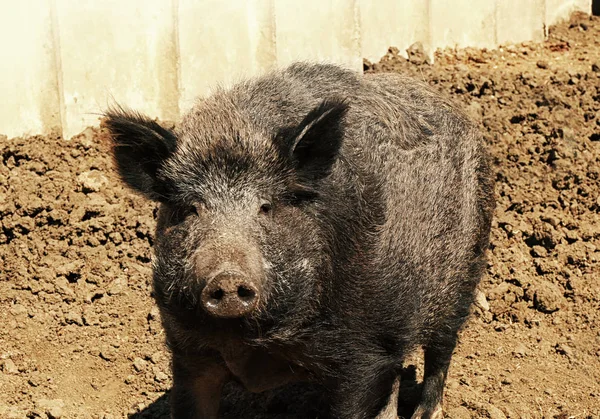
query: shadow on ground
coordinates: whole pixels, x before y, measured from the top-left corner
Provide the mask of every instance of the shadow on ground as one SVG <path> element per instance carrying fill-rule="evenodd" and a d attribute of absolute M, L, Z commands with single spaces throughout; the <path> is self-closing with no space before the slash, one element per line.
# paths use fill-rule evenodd
<path fill-rule="evenodd" d="M 252 394 L 245 391 L 239 385 L 231 383 L 225 389 L 220 412 L 220 417 L 227 419 L 331 419 L 327 398 L 322 388 L 316 385 L 306 384 L 295 384 L 286 386 L 279 389 L 259 394 Z M 416 381 L 416 369 L 414 365 L 410 365 L 401 371 L 401 389 L 398 410 L 400 418 L 409 418 L 414 410 L 416 401 L 420 393 L 420 386 Z M 169 419 L 168 392 L 142 411 L 130 416 L 129 419 Z"/>

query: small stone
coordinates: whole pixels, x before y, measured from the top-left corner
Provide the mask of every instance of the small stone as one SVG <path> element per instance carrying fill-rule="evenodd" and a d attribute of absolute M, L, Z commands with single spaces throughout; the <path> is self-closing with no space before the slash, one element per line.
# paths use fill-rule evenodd
<path fill-rule="evenodd" d="M 473 101 L 467 106 L 466 110 L 469 115 L 476 120 L 481 120 L 483 116 L 483 109 L 482 105 L 478 102 Z"/>
<path fill-rule="evenodd" d="M 487 296 L 489 300 L 496 300 L 501 298 L 509 292 L 510 288 L 510 284 L 506 282 L 503 282 L 491 290 L 488 291 L 488 295 Z"/>
<path fill-rule="evenodd" d="M 65 277 L 59 277 L 54 280 L 54 284 L 56 292 L 62 296 L 65 297 L 75 297 L 75 293 L 73 289 L 71 287 L 68 281 Z"/>
<path fill-rule="evenodd" d="M 503 323 L 499 323 L 495 325 L 494 330 L 498 332 L 502 332 L 508 329 L 509 327 L 509 325 Z"/>
<path fill-rule="evenodd" d="M 579 240 L 579 235 L 577 231 L 575 230 L 567 230 L 566 235 L 567 240 L 571 242 L 575 242 L 575 241 Z"/>
<path fill-rule="evenodd" d="M 505 385 L 509 385 L 512 384 L 512 379 L 508 378 L 510 377 L 505 377 L 507 378 L 502 379 L 501 383 Z"/>
<path fill-rule="evenodd" d="M 49 419 L 59 419 L 63 417 L 63 412 L 64 404 L 63 400 L 59 399 L 49 400 L 45 399 L 41 399 L 36 402 L 36 408 L 43 411 L 47 415 Z"/>
<path fill-rule="evenodd" d="M 543 69 L 548 69 L 549 65 L 547 61 L 541 60 L 536 63 L 536 64 L 538 68 Z"/>
<path fill-rule="evenodd" d="M 486 410 L 488 414 L 490 419 L 506 419 L 506 417 L 504 413 L 498 408 L 494 405 L 488 404 L 485 409 Z"/>
<path fill-rule="evenodd" d="M 121 233 L 117 232 L 114 232 L 109 234 L 109 237 L 114 244 L 118 245 L 122 243 L 123 241 L 123 237 Z"/>
<path fill-rule="evenodd" d="M 80 276 L 80 272 L 82 267 L 84 266 L 84 262 L 80 260 L 75 260 L 62 264 L 58 264 L 55 268 L 57 274 L 65 277 L 72 276 Z"/>
<path fill-rule="evenodd" d="M 453 419 L 471 419 L 472 415 L 471 414 L 467 408 L 463 406 L 459 406 L 451 409 L 446 413 L 447 417 Z"/>
<path fill-rule="evenodd" d="M 103 346 L 100 350 L 99 355 L 101 358 L 109 362 L 114 360 L 115 359 L 117 354 L 115 350 L 109 346 Z"/>
<path fill-rule="evenodd" d="M 485 295 L 481 290 L 477 289 L 476 291 L 475 300 L 475 305 L 485 312 L 490 310 L 490 308 L 489 304 Z"/>
<path fill-rule="evenodd" d="M 83 326 L 84 323 L 81 314 L 77 313 L 73 311 L 69 311 L 69 312 L 65 314 L 65 323 L 70 324 L 75 324 L 79 326 Z"/>
<path fill-rule="evenodd" d="M 121 277 L 116 278 L 110 285 L 108 289 L 108 295 L 112 296 L 119 295 L 123 294 L 127 287 L 127 278 L 123 276 L 119 276 Z"/>
<path fill-rule="evenodd" d="M 88 127 L 78 134 L 73 137 L 71 141 L 76 141 L 82 145 L 85 149 L 89 149 L 93 147 L 96 143 L 96 129 L 92 127 Z"/>
<path fill-rule="evenodd" d="M 560 220 L 557 218 L 553 216 L 549 216 L 547 217 L 543 217 L 542 220 L 543 221 L 548 223 L 554 227 L 556 228 L 560 223 Z"/>
<path fill-rule="evenodd" d="M 23 317 L 27 316 L 27 309 L 24 305 L 20 304 L 14 304 L 10 309 L 10 313 L 15 317 Z"/>
<path fill-rule="evenodd" d="M 133 362 L 134 369 L 138 372 L 139 372 L 143 371 L 146 367 L 147 366 L 147 362 L 141 358 L 137 357 L 136 357 Z"/>
<path fill-rule="evenodd" d="M 147 317 L 149 321 L 154 320 L 154 321 L 158 321 L 159 319 L 159 315 L 160 315 L 158 307 L 154 306 L 153 306 L 149 313 Z"/>
<path fill-rule="evenodd" d="M 565 344 L 557 344 L 556 347 L 556 352 L 563 355 L 567 356 L 568 358 L 572 358 L 573 356 L 573 349 L 569 346 Z"/>
<path fill-rule="evenodd" d="M 124 380 L 126 384 L 132 384 L 135 380 L 135 376 L 133 375 L 129 375 L 124 379 L 126 380 Z"/>
<path fill-rule="evenodd" d="M 95 313 L 91 311 L 87 311 L 82 314 L 82 321 L 83 321 L 85 325 L 90 326 L 97 325 L 99 324 L 98 315 Z"/>
<path fill-rule="evenodd" d="M 600 72 L 600 65 L 597 63 L 593 63 L 591 67 L 592 71 L 597 73 Z"/>
<path fill-rule="evenodd" d="M 19 371 L 14 363 L 11 359 L 6 359 L 3 364 L 3 371 L 8 374 L 18 374 Z"/>
<path fill-rule="evenodd" d="M 41 385 L 42 381 L 41 377 L 38 374 L 34 374 L 36 375 L 32 375 L 29 379 L 27 383 L 33 387 L 38 387 Z"/>
<path fill-rule="evenodd" d="M 448 379 L 446 387 L 451 390 L 454 390 L 460 387 L 460 385 L 458 381 L 454 379 Z"/>
<path fill-rule="evenodd" d="M 0 405 L 0 417 L 4 419 L 21 419 L 28 416 L 27 412 L 20 410 L 15 406 L 10 406 Z"/>
<path fill-rule="evenodd" d="M 469 73 L 470 71 L 470 67 L 464 64 L 458 64 L 454 66 L 454 67 L 457 72 L 465 73 Z"/>
<path fill-rule="evenodd" d="M 150 361 L 154 364 L 156 364 L 161 361 L 160 360 L 162 356 L 163 355 L 159 352 L 154 352 L 150 357 Z"/>
<path fill-rule="evenodd" d="M 514 355 L 521 358 L 526 356 L 527 354 L 527 349 L 525 345 L 521 343 L 519 343 L 516 347 L 514 351 L 513 350 L 513 355 Z"/>
<path fill-rule="evenodd" d="M 160 371 L 156 373 L 154 379 L 158 382 L 163 382 L 169 379 L 168 378 L 168 377 L 164 372 Z"/>
<path fill-rule="evenodd" d="M 538 258 L 545 257 L 548 255 L 548 252 L 546 248 L 542 246 L 536 245 L 532 247 L 532 253 L 534 257 L 540 257 Z"/>
<path fill-rule="evenodd" d="M 408 61 L 411 63 L 416 65 L 429 64 L 429 59 L 424 49 L 423 44 L 419 42 L 416 42 L 410 46 L 406 51 L 408 56 Z"/>
<path fill-rule="evenodd" d="M 77 179 L 83 188 L 85 192 L 97 192 L 101 190 L 101 188 L 108 184 L 108 179 L 98 170 L 90 170 L 80 174 Z"/>

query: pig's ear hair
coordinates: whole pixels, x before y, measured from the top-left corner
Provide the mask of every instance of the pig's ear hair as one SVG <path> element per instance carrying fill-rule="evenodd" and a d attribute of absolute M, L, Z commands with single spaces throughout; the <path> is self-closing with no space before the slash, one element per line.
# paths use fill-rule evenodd
<path fill-rule="evenodd" d="M 167 194 L 166 185 L 158 179 L 158 171 L 165 160 L 176 150 L 176 138 L 174 134 L 146 116 L 119 106 L 110 108 L 105 114 L 103 125 L 108 131 L 112 142 L 112 150 L 118 171 L 122 179 L 128 186 L 144 195 L 151 200 L 164 201 Z"/>
<path fill-rule="evenodd" d="M 296 170 L 301 177 L 310 180 L 319 180 L 329 175 L 331 168 L 337 157 L 343 141 L 343 118 L 350 106 L 344 99 L 327 99 L 307 114 L 300 124 L 287 134 L 292 136 L 289 143 L 289 156 L 293 162 Z"/>

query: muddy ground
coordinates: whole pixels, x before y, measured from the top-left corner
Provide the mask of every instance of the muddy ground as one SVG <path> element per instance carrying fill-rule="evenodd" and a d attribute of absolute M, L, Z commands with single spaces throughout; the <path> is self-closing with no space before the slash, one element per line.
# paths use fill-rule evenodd
<path fill-rule="evenodd" d="M 416 47 L 407 62 L 394 48 L 377 64 L 365 63 L 365 71 L 403 71 L 427 81 L 466 106 L 469 113 L 480 122 L 496 164 L 498 209 L 493 228 L 488 274 L 481 285 L 483 293 L 469 325 L 463 333 L 451 367 L 444 404 L 448 418 L 600 418 L 600 134 L 600 19 L 577 14 L 568 22 L 551 29 L 547 43 L 510 46 L 495 51 L 467 50 L 438 52 L 434 66 L 426 63 Z M 154 206 L 127 192 L 114 177 L 103 134 L 90 128 L 68 143 L 56 137 L 0 138 L 0 418 L 45 417 L 54 418 L 166 418 L 167 396 L 171 383 L 163 335 L 152 300 L 149 279 Z M 227 418 L 325 418 L 328 412 L 319 388 L 299 385 L 255 398 L 243 395 L 232 385 L 222 411 Z M 403 375 L 401 413 L 410 416 L 420 371 L 408 363 Z"/>

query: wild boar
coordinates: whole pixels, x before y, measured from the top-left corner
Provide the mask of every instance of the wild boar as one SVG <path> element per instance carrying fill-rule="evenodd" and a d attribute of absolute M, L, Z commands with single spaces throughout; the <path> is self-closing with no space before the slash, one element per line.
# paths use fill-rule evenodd
<path fill-rule="evenodd" d="M 333 65 L 297 63 L 227 89 L 221 89 L 194 105 L 174 131 L 166 129 L 144 115 L 118 107 L 108 110 L 105 123 L 113 143 L 116 165 L 125 184 L 159 204 L 153 262 L 154 291 L 172 356 L 173 387 L 171 398 L 172 418 L 217 418 L 222 385 L 233 379 L 257 393 L 298 379 L 320 382 L 329 393 L 334 414 L 340 418 L 396 417 L 397 381 L 404 356 L 421 346 L 425 355 L 423 392 L 413 418 L 441 418 L 443 389 L 459 330 L 467 318 L 477 285 L 484 270 L 494 201 L 492 175 L 484 145 L 476 127 L 456 106 L 423 83 L 397 74 L 360 75 Z"/>

